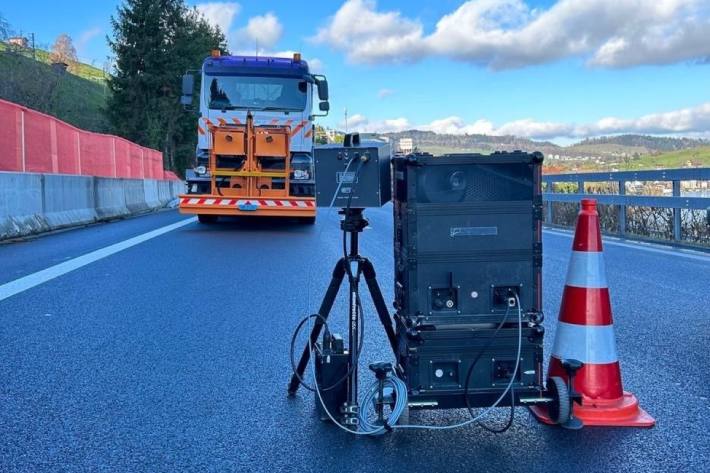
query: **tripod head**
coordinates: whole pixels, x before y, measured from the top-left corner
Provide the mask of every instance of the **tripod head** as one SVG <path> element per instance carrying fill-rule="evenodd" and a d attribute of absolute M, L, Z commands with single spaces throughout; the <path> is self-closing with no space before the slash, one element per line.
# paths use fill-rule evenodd
<path fill-rule="evenodd" d="M 340 225 L 343 231 L 351 233 L 361 233 L 370 223 L 364 218 L 363 214 L 364 208 L 342 208 L 338 213 L 343 216 Z"/>

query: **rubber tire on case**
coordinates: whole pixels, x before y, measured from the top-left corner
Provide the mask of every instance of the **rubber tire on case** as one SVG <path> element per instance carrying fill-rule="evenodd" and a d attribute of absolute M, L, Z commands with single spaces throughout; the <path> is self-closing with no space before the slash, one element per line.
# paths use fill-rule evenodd
<path fill-rule="evenodd" d="M 212 224 L 216 223 L 218 219 L 218 215 L 202 214 L 198 214 L 198 219 L 199 223 L 204 224 Z"/>
<path fill-rule="evenodd" d="M 548 391 L 553 395 L 553 401 L 549 406 L 549 415 L 552 421 L 556 424 L 561 424 L 569 420 L 571 413 L 571 406 L 567 384 L 561 377 L 553 376 L 548 379 Z"/>

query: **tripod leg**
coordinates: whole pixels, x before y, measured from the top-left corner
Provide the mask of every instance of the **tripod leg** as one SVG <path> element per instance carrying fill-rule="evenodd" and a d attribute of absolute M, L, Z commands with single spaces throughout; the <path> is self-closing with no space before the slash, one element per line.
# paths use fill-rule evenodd
<path fill-rule="evenodd" d="M 389 341 L 395 357 L 397 356 L 397 341 L 392 322 L 387 306 L 376 278 L 374 267 L 368 259 L 363 258 L 361 265 L 363 274 L 365 278 L 367 285 L 380 320 L 383 326 Z"/>
<path fill-rule="evenodd" d="M 344 277 L 347 263 L 345 259 L 340 259 L 336 265 L 332 274 L 332 278 L 320 307 L 318 313 L 323 319 L 327 319 L 335 300 Z M 310 347 L 317 341 L 323 326 L 323 320 L 316 318 L 309 338 L 310 342 L 305 346 L 297 367 L 297 375 L 293 374 L 288 386 L 288 394 L 291 396 L 295 394 L 300 384 L 299 377 L 303 378 L 304 372 L 310 358 Z"/>

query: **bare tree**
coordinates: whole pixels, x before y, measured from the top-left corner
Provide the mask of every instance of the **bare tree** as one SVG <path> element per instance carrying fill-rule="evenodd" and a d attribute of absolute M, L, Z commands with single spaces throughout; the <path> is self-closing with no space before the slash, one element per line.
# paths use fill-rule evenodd
<path fill-rule="evenodd" d="M 76 50 L 73 44 L 71 37 L 65 33 L 63 33 L 57 37 L 53 46 L 52 47 L 52 52 L 50 58 L 53 63 L 65 63 L 71 66 L 77 62 Z"/>

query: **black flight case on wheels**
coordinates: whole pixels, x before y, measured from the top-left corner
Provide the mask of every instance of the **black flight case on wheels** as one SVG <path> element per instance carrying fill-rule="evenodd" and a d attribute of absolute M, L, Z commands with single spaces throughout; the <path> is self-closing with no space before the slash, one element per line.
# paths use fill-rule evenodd
<path fill-rule="evenodd" d="M 499 405 L 519 404 L 540 397 L 543 390 L 542 353 L 543 328 L 541 275 L 542 253 L 541 233 L 542 215 L 541 177 L 542 154 L 516 151 L 491 154 L 454 154 L 435 156 L 424 153 L 394 158 L 395 276 L 395 295 L 398 373 L 408 385 L 410 408 L 458 408 L 466 406 L 465 394 L 471 407 L 489 406 L 499 398 L 512 379 L 512 395 L 506 395 Z M 522 338 L 519 367 L 513 379 L 519 336 L 518 313 L 522 315 Z"/>

